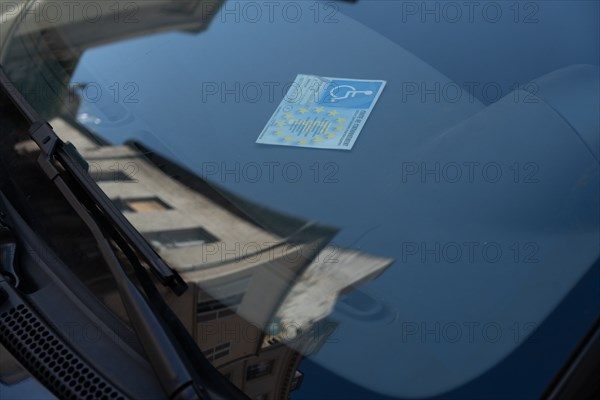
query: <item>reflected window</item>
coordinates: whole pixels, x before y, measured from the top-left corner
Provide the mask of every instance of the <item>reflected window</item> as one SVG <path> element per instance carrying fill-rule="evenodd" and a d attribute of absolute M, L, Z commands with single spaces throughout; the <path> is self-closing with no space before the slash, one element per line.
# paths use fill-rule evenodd
<path fill-rule="evenodd" d="M 243 298 L 243 294 L 238 294 L 230 296 L 217 300 L 209 300 L 197 303 L 197 313 L 198 321 L 201 322 L 217 319 L 224 318 L 235 314 L 239 305 L 240 305 Z"/>
<path fill-rule="evenodd" d="M 230 342 L 227 342 L 206 350 L 203 352 L 207 359 L 211 362 L 222 358 L 230 354 Z"/>
<path fill-rule="evenodd" d="M 119 198 L 113 200 L 113 202 L 121 212 L 132 212 L 141 213 L 148 212 L 165 211 L 173 208 L 158 197 L 145 197 L 143 198 L 131 198 L 127 199 Z"/>
<path fill-rule="evenodd" d="M 262 362 L 255 364 L 251 365 L 247 367 L 246 376 L 246 380 L 248 381 L 272 374 L 274 363 L 274 359 L 269 361 Z"/>
<path fill-rule="evenodd" d="M 123 171 L 101 170 L 103 171 L 97 171 L 90 173 L 93 180 L 98 183 L 109 182 L 133 182 L 132 178 L 127 174 Z"/>
<path fill-rule="evenodd" d="M 143 233 L 144 237 L 156 247 L 169 248 L 178 248 L 202 245 L 208 243 L 213 243 L 219 241 L 219 239 L 204 229 L 199 227 L 197 228 L 193 228 L 169 230 L 151 232 Z"/>

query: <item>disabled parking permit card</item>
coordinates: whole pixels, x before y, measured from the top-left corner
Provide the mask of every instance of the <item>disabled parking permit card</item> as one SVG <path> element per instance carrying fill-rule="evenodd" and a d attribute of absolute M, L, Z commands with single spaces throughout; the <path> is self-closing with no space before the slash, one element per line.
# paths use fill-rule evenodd
<path fill-rule="evenodd" d="M 351 150 L 369 115 L 376 103 L 386 83 L 385 81 L 332 78 L 309 75 L 298 75 L 290 87 L 286 95 L 258 138 L 256 143 L 262 144 L 292 146 L 312 148 Z"/>

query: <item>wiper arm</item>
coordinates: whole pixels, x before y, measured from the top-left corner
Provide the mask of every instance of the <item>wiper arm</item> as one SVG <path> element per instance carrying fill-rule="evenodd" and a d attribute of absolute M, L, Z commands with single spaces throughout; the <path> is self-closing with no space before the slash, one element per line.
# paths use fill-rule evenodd
<path fill-rule="evenodd" d="M 128 316 L 148 359 L 149 360 L 169 399 L 203 399 L 207 397 L 203 387 L 197 384 L 201 380 L 193 373 L 194 369 L 182 354 L 182 350 L 156 314 L 155 314 L 142 294 L 129 278 L 117 257 L 108 239 L 89 211 L 76 197 L 60 175 L 55 175 L 53 182 L 74 210 L 89 228 L 110 271 L 115 279 L 118 290 Z"/>
<path fill-rule="evenodd" d="M 86 162 L 78 154 L 74 148 L 70 151 L 51 128 L 47 122 L 41 120 L 39 116 L 27 102 L 0 68 L 0 83 L 3 89 L 30 124 L 29 134 L 42 151 L 39 161 L 40 165 L 51 180 L 55 179 L 59 172 L 53 162 L 55 158 L 70 176 L 74 179 L 93 200 L 102 211 L 104 215 L 144 260 L 161 283 L 173 290 L 174 294 L 181 295 L 187 290 L 187 285 L 177 272 L 170 268 L 115 206 L 102 190 L 96 185 L 87 172 L 81 165 Z"/>
<path fill-rule="evenodd" d="M 245 395 L 230 383 L 211 366 L 177 318 L 164 302 L 144 268 L 135 255 L 140 254 L 153 267 L 152 271 L 177 293 L 182 293 L 187 286 L 178 274 L 172 270 L 148 247 L 144 256 L 146 242 L 112 205 L 110 201 L 91 179 L 76 157 L 58 137 L 47 122 L 41 120 L 0 69 L 0 85 L 30 124 L 29 135 L 37 143 L 41 150 L 38 163 L 66 200 L 87 226 L 98 245 L 100 252 L 116 282 L 118 290 L 132 325 L 157 376 L 169 399 L 176 400 L 224 398 L 233 399 L 248 399 Z M 132 263 L 146 296 L 138 288 L 130 279 L 117 257 L 108 237 L 115 241 Z M 79 184 L 73 191 L 59 171 L 58 164 Z M 81 198 L 74 193 L 83 191 Z"/>

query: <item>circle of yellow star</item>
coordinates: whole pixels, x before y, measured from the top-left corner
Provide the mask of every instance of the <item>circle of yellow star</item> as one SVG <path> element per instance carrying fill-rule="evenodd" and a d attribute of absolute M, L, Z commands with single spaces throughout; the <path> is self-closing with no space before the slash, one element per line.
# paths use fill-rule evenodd
<path fill-rule="evenodd" d="M 286 113 L 285 115 L 284 113 L 284 118 L 285 118 L 289 119 L 294 117 L 294 114 L 292 113 Z"/>
<path fill-rule="evenodd" d="M 330 139 L 332 139 L 336 137 L 337 136 L 333 133 L 330 133 L 326 136 Z"/>
<path fill-rule="evenodd" d="M 277 123 L 276 121 L 276 125 L 282 127 L 286 125 L 286 123 L 282 121 L 278 121 Z"/>
<path fill-rule="evenodd" d="M 321 137 L 317 137 L 312 140 L 315 142 L 322 142 L 324 139 Z"/>
<path fill-rule="evenodd" d="M 334 128 L 336 129 L 334 130 L 339 131 L 341 131 L 345 128 L 342 126 L 338 126 Z"/>
<path fill-rule="evenodd" d="M 302 114 L 303 114 L 309 111 L 309 110 L 305 108 L 301 108 L 297 111 Z"/>
<path fill-rule="evenodd" d="M 347 120 L 345 118 L 339 117 L 341 118 L 337 118 L 336 121 L 339 123 L 343 123 Z"/>
<path fill-rule="evenodd" d="M 282 130 L 278 130 L 274 132 L 274 134 L 279 135 L 279 136 L 284 134 L 284 131 Z"/>
<path fill-rule="evenodd" d="M 340 113 L 335 110 L 332 111 L 331 110 L 328 114 L 331 116 L 335 116 L 339 114 Z"/>
<path fill-rule="evenodd" d="M 288 136 L 284 138 L 284 141 L 289 142 L 293 140 L 293 137 L 292 136 Z"/>
<path fill-rule="evenodd" d="M 315 108 L 314 111 L 316 113 L 320 113 L 325 111 L 326 110 L 322 107 L 317 107 L 319 108 Z"/>
<path fill-rule="evenodd" d="M 303 139 L 299 141 L 298 140 L 298 144 L 302 145 L 307 144 L 308 140 L 307 142 L 307 139 Z"/>

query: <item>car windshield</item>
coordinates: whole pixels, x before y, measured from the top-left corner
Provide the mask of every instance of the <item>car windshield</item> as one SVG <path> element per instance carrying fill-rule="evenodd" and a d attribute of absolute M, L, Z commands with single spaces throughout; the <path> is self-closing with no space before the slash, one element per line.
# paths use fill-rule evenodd
<path fill-rule="evenodd" d="M 599 197 L 599 4 L 589 1 L 442 2 L 438 1 L 259 1 L 171 0 L 86 2 L 3 2 L 0 63 L 12 82 L 65 142 L 71 142 L 89 165 L 88 173 L 158 254 L 191 285 L 184 297 L 165 297 L 215 368 L 255 399 L 368 398 L 490 398 L 539 397 L 598 317 Z M 88 271 L 81 278 L 122 320 L 127 320 L 112 280 Z"/>

